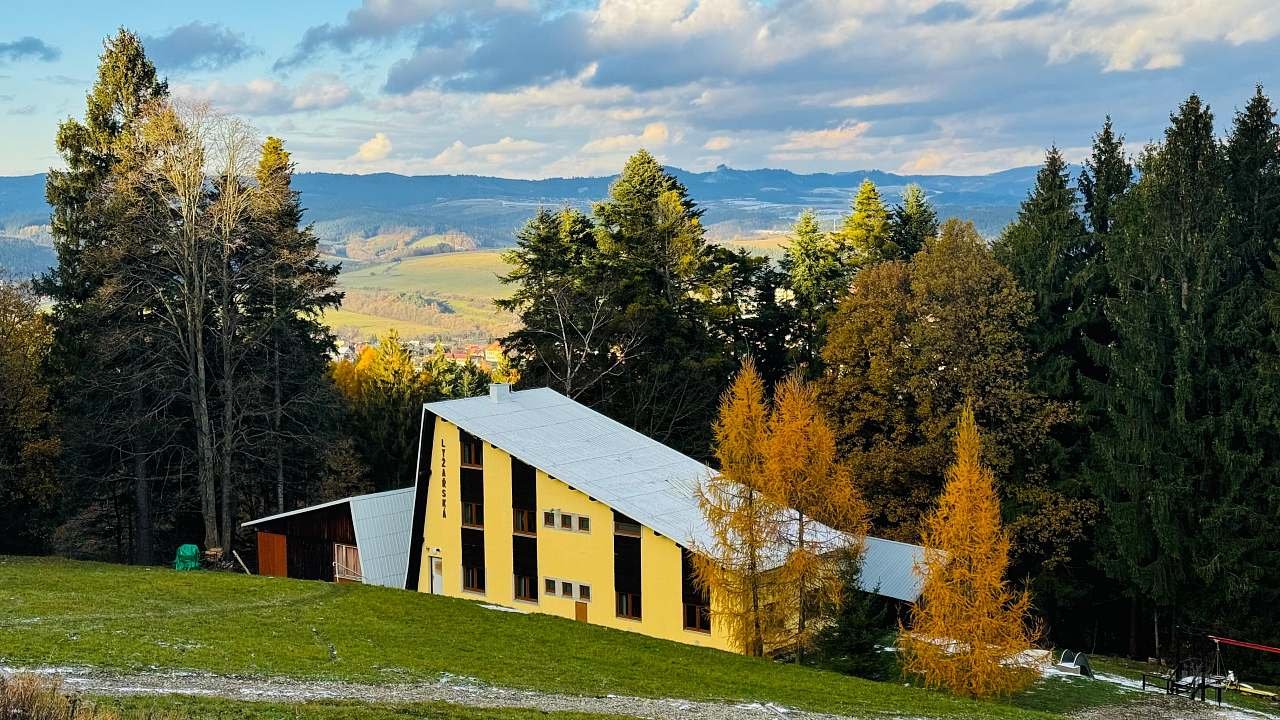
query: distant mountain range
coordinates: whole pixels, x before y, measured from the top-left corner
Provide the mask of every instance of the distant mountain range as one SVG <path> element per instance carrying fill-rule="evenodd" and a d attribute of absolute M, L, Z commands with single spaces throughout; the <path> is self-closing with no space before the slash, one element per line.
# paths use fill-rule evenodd
<path fill-rule="evenodd" d="M 465 175 L 407 176 L 386 173 L 365 175 L 302 172 L 294 178 L 308 214 L 328 251 L 357 263 L 470 247 L 502 247 L 512 243 L 515 231 L 540 207 L 574 206 L 585 210 L 604 197 L 616 176 L 527 180 Z M 806 174 L 774 169 L 740 170 L 721 166 L 705 173 L 670 168 L 705 210 L 704 220 L 714 238 L 723 239 L 787 229 L 801 210 L 812 207 L 829 224 L 848 211 L 851 196 L 864 178 L 876 183 L 888 202 L 897 203 L 905 186 L 916 182 L 925 189 L 942 217 L 957 216 L 973 220 L 984 235 L 994 235 L 1012 218 L 1035 178 L 1035 167 L 1022 167 L 981 176 L 901 175 L 877 170 Z M 48 210 L 43 196 L 44 174 L 0 178 L 0 263 L 25 275 L 53 262 L 47 235 Z"/>

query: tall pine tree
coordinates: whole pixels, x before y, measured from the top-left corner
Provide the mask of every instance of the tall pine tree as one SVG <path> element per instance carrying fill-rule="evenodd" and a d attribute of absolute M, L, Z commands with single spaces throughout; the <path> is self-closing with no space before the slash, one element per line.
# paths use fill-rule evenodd
<path fill-rule="evenodd" d="M 52 209 L 51 227 L 58 264 L 37 281 L 37 290 L 52 301 L 53 347 L 49 355 L 55 403 L 62 418 L 70 506 L 77 509 L 64 535 L 78 548 L 101 548 L 91 553 L 149 563 L 154 559 L 152 500 L 156 475 L 171 434 L 169 387 L 158 380 L 152 365 L 141 361 L 154 337 L 149 331 L 148 298 L 128 286 L 116 287 L 104 298 L 99 292 L 123 273 L 125 265 L 145 262 L 149 251 L 141 237 L 117 233 L 113 224 L 117 216 L 106 187 L 121 158 L 122 144 L 151 105 L 168 97 L 167 83 L 159 77 L 136 35 L 123 29 L 105 41 L 94 86 L 87 95 L 84 121 L 69 119 L 60 124 L 55 144 L 67 167 L 50 171 L 46 181 L 46 197 Z M 122 515 L 132 519 L 124 524 L 114 520 Z"/>
<path fill-rule="evenodd" d="M 1116 339 L 1100 354 L 1108 375 L 1103 397 L 1109 422 L 1097 439 L 1097 483 L 1110 525 L 1103 557 L 1111 572 L 1136 597 L 1149 599 L 1158 612 L 1176 613 L 1216 592 L 1200 580 L 1201 562 L 1222 556 L 1204 543 L 1200 517 L 1213 506 L 1237 501 L 1230 494 L 1255 464 L 1240 456 L 1241 463 L 1227 462 L 1214 438 L 1224 418 L 1214 357 L 1214 318 L 1224 282 L 1225 224 L 1224 157 L 1213 131 L 1213 114 L 1194 94 L 1175 113 L 1161 145 L 1148 148 L 1139 162 L 1141 179 L 1119 204 L 1116 225 L 1103 239 L 1108 273 L 1115 285 L 1115 296 L 1107 299 L 1106 313 Z"/>

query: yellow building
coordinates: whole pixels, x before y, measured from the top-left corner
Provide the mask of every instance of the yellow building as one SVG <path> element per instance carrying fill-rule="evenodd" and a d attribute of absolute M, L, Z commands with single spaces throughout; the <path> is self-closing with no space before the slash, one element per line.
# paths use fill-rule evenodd
<path fill-rule="evenodd" d="M 488 396 L 431 403 L 424 405 L 413 518 L 405 587 L 409 589 L 477 600 L 523 611 L 545 613 L 696 645 L 734 650 L 725 632 L 713 622 L 712 599 L 693 584 L 689 548 L 710 545 L 709 531 L 696 502 L 696 487 L 713 470 L 548 388 L 512 391 L 508 385 L 494 384 Z M 888 560 L 872 562 L 890 567 L 863 582 L 873 589 L 907 583 L 912 559 L 879 540 L 868 552 L 890 553 Z M 903 590 L 912 600 L 918 587 Z"/>

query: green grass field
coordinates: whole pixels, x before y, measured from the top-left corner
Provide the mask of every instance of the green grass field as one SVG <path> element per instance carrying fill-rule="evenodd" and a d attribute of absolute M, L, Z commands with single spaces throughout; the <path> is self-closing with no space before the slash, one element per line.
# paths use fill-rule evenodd
<path fill-rule="evenodd" d="M 365 312 L 349 307 L 326 313 L 325 322 L 341 336 L 364 340 L 393 328 L 405 338 L 440 339 L 446 342 L 475 342 L 502 336 L 514 328 L 514 318 L 494 308 L 493 299 L 511 294 L 511 289 L 500 284 L 498 277 L 509 272 L 510 268 L 502 259 L 503 251 L 487 249 L 438 254 L 358 266 L 341 274 L 339 284 L 344 290 L 398 293 L 421 293 L 439 297 L 448 301 L 457 314 L 447 322 L 427 323 L 409 321 L 388 313 Z M 775 258 L 780 257 L 786 236 L 779 233 L 761 233 L 725 240 L 720 244 Z"/>
<path fill-rule="evenodd" d="M 1079 680 L 1049 679 L 1009 701 L 979 703 L 897 683 L 881 683 L 678 644 L 547 616 L 495 612 L 473 602 L 391 589 L 200 572 L 190 573 L 48 559 L 0 558 L 0 662 L 21 666 L 83 666 L 130 672 L 152 669 L 205 671 L 225 675 L 337 680 L 378 684 L 432 680 L 447 672 L 499 686 L 590 696 L 610 694 L 730 701 L 767 701 L 804 709 L 861 716 L 888 713 L 923 717 L 1048 718 L 1073 709 L 1123 701 L 1124 696 L 1112 686 Z"/>
<path fill-rule="evenodd" d="M 423 256 L 364 266 L 341 274 L 339 284 L 344 290 L 428 295 L 447 301 L 454 313 L 432 323 L 415 322 L 403 319 L 405 312 L 380 314 L 355 310 L 349 307 L 327 313 L 324 320 L 340 335 L 366 339 L 394 329 L 406 338 L 440 339 L 446 342 L 479 342 L 506 334 L 515 326 L 510 316 L 497 310 L 493 300 L 509 292 L 497 278 L 509 271 L 498 250 L 483 250 Z"/>

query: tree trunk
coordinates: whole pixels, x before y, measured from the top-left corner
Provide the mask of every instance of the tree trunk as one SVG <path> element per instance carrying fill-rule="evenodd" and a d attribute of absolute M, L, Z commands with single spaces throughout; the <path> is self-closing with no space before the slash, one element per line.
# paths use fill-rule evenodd
<path fill-rule="evenodd" d="M 1154 649 L 1154 655 L 1157 660 L 1161 660 L 1159 623 L 1158 610 L 1153 610 L 1153 633 L 1155 646 Z"/>
<path fill-rule="evenodd" d="M 806 584 L 807 578 L 802 574 L 799 580 L 798 620 L 796 641 L 796 663 L 799 664 L 803 662 L 805 643 L 805 635 L 807 616 L 807 603 L 809 599 Z M 798 518 L 798 551 L 803 554 L 805 550 L 805 516 L 801 513 Z"/>
<path fill-rule="evenodd" d="M 215 472 L 215 463 L 206 379 L 206 367 L 201 327 L 196 319 L 192 318 L 189 338 L 195 371 L 190 377 L 191 397 L 197 437 L 197 474 L 201 497 L 201 510 L 204 527 L 204 548 L 209 549 L 221 546 L 219 531 L 217 507 L 217 486 Z"/>
<path fill-rule="evenodd" d="M 1138 600 L 1136 596 L 1131 597 L 1129 621 L 1129 657 L 1132 659 L 1138 659 L 1138 627 L 1139 621 Z"/>
<path fill-rule="evenodd" d="M 282 397 L 279 342 L 278 337 L 273 340 L 273 418 L 274 448 L 276 471 L 276 498 L 277 512 L 282 514 L 285 510 L 284 485 L 284 467 L 282 447 Z"/>
<path fill-rule="evenodd" d="M 136 523 L 136 542 L 134 562 L 139 565 L 151 565 L 155 564 L 151 504 L 151 483 L 147 469 L 147 459 L 141 448 L 134 444 L 134 476 Z"/>

